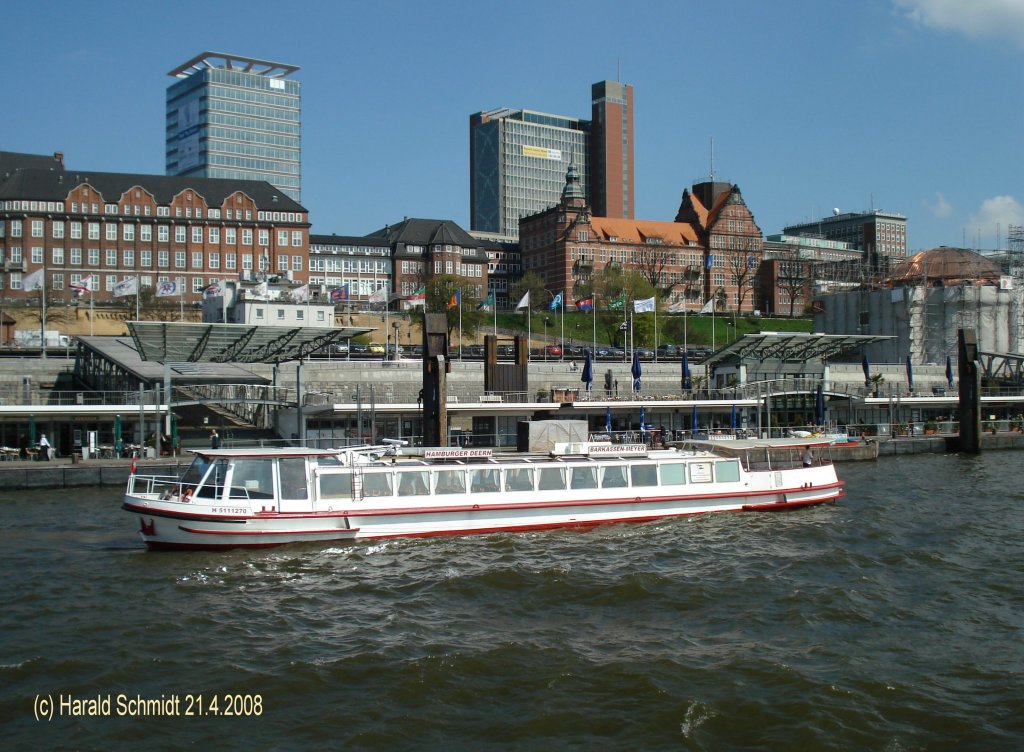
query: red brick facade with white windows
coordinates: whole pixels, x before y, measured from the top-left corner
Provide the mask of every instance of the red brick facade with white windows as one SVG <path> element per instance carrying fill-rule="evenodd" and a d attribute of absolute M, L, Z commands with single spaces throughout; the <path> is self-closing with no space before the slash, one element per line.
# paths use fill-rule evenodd
<path fill-rule="evenodd" d="M 302 285 L 308 280 L 309 226 L 307 210 L 267 182 L 90 172 L 40 166 L 41 157 L 0 152 L 0 256 L 2 263 L 0 297 L 15 300 L 40 294 L 22 289 L 22 279 L 43 268 L 48 299 L 72 298 L 71 284 L 90 283 L 95 301 L 110 300 L 115 283 L 138 276 L 141 288 L 154 287 L 164 280 L 181 280 L 185 302 L 198 302 L 208 284 L 223 279 L 250 280 L 261 274 Z"/>
<path fill-rule="evenodd" d="M 535 272 L 545 280 L 546 288 L 553 293 L 564 290 L 568 302 L 581 297 L 573 290 L 589 281 L 594 273 L 612 264 L 640 271 L 653 281 L 668 312 L 699 312 L 713 296 L 716 310 L 749 312 L 756 308 L 753 284 L 763 256 L 763 237 L 737 186 L 725 183 L 703 182 L 684 192 L 675 222 L 653 221 L 593 216 L 579 188 L 574 169 L 570 168 L 560 204 L 519 221 L 523 273 Z"/>

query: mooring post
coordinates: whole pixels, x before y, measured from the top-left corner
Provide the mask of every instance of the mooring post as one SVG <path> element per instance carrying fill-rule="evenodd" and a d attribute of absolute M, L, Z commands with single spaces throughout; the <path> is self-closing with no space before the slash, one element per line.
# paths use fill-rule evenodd
<path fill-rule="evenodd" d="M 426 313 L 424 317 L 423 382 L 422 414 L 424 435 L 423 445 L 427 447 L 447 447 L 446 374 L 451 367 L 448 361 L 447 318 L 445 314 Z"/>
<path fill-rule="evenodd" d="M 959 452 L 980 453 L 981 418 L 980 413 L 980 374 L 977 361 L 978 351 L 976 334 L 973 329 L 958 329 L 958 374 L 959 404 L 958 408 L 959 428 Z"/>

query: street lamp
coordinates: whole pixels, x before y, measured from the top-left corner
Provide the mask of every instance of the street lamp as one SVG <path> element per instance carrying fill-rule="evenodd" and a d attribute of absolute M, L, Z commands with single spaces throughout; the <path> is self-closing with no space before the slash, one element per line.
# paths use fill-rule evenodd
<path fill-rule="evenodd" d="M 398 360 L 399 339 L 399 334 L 400 322 L 396 321 L 391 323 L 394 330 L 394 335 L 393 339 L 394 345 L 394 360 Z"/>

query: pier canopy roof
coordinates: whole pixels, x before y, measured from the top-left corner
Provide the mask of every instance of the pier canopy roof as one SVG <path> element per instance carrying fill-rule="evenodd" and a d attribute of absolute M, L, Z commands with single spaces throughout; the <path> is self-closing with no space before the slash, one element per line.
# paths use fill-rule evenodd
<path fill-rule="evenodd" d="M 188 362 L 236 363 L 277 363 L 308 358 L 310 354 L 330 345 L 373 331 L 364 327 L 296 327 L 240 324 L 137 321 L 127 322 L 140 359 L 152 361 L 181 363 Z"/>
<path fill-rule="evenodd" d="M 774 360 L 805 363 L 812 360 L 827 360 L 849 352 L 854 352 L 869 344 L 892 339 L 892 336 L 874 335 L 843 335 L 815 334 L 800 332 L 762 332 L 755 334 L 747 334 L 715 352 L 703 362 L 707 365 L 729 361 L 755 360 L 759 361 Z"/>

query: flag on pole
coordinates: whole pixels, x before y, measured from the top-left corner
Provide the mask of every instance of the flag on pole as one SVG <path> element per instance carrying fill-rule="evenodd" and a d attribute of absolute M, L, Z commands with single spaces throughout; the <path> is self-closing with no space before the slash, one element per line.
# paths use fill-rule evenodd
<path fill-rule="evenodd" d="M 483 311 L 490 311 L 494 310 L 496 304 L 494 290 L 488 293 L 485 299 L 478 304 L 477 309 Z"/>
<path fill-rule="evenodd" d="M 368 301 L 370 304 L 388 303 L 388 289 L 385 287 L 380 287 L 369 296 Z M 348 285 L 344 285 L 346 292 L 346 300 L 347 296 Z M 415 294 L 419 295 L 423 292 L 422 289 Z"/>
<path fill-rule="evenodd" d="M 516 312 L 521 311 L 519 310 L 529 309 L 530 305 L 530 292 L 528 289 L 515 308 Z"/>
<path fill-rule="evenodd" d="M 656 298 L 653 296 L 646 299 L 634 300 L 634 310 L 636 313 L 651 312 L 655 312 Z"/>
<path fill-rule="evenodd" d="M 410 296 L 408 300 L 410 306 L 425 306 L 425 287 L 421 287 Z"/>
<path fill-rule="evenodd" d="M 624 307 L 625 301 L 625 293 L 622 293 L 608 304 L 608 309 L 620 309 Z"/>
<path fill-rule="evenodd" d="M 706 269 L 711 270 L 714 264 L 715 255 L 708 255 L 706 262 Z"/>
<path fill-rule="evenodd" d="M 113 297 L 123 297 L 137 294 L 138 290 L 138 281 L 137 277 L 131 277 L 123 280 L 114 285 L 112 292 Z M 207 287 L 207 292 L 210 290 Z"/>
<path fill-rule="evenodd" d="M 329 299 L 331 303 L 337 303 L 349 300 L 349 285 L 345 284 L 331 290 L 329 294 Z"/>
<path fill-rule="evenodd" d="M 215 280 L 210 283 L 203 291 L 204 296 L 208 298 L 222 296 L 223 294 L 223 289 L 220 282 Z M 123 293 L 126 294 L 134 294 L 137 290 L 137 278 L 133 278 L 136 282 L 136 288 L 130 293 Z M 114 295 L 118 295 L 117 291 L 118 287 L 116 285 Z"/>
<path fill-rule="evenodd" d="M 294 302 L 299 303 L 305 303 L 309 301 L 310 293 L 308 282 L 307 283 L 293 290 L 291 294 Z"/>
<path fill-rule="evenodd" d="M 577 310 L 586 312 L 587 311 L 592 311 L 594 307 L 593 298 L 589 297 L 579 300 L 575 301 L 575 305 Z"/>
<path fill-rule="evenodd" d="M 703 306 L 700 311 L 701 314 L 712 313 L 714 310 L 715 304 L 715 300 L 713 296 Z"/>
<path fill-rule="evenodd" d="M 457 306 L 461 306 L 461 291 L 457 289 L 451 297 L 447 305 L 448 310 Z"/>
<path fill-rule="evenodd" d="M 251 290 L 251 298 L 259 300 L 266 300 L 269 296 L 269 288 L 266 281 L 262 281 L 254 286 Z M 174 292 L 166 294 L 175 294 Z M 163 293 L 158 292 L 158 295 Z"/>
<path fill-rule="evenodd" d="M 177 296 L 180 292 L 178 283 L 176 280 L 166 280 L 159 283 L 156 292 L 157 297 Z M 265 289 L 266 285 L 265 283 L 261 283 Z"/>
<path fill-rule="evenodd" d="M 44 279 L 43 280 L 44 270 L 41 268 L 23 277 L 22 282 L 22 289 L 25 291 L 31 291 L 43 289 Z"/>
<path fill-rule="evenodd" d="M 554 311 L 558 310 L 562 305 L 562 301 L 563 295 L 561 290 L 552 300 L 549 306 L 549 310 Z"/>

